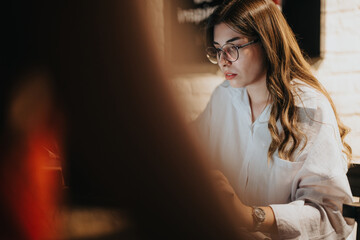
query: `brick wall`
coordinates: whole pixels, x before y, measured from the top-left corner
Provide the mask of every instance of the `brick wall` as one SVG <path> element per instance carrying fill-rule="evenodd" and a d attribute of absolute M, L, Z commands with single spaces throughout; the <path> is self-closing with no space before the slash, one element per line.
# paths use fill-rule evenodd
<path fill-rule="evenodd" d="M 360 0 L 322 0 L 321 25 L 321 43 L 323 59 L 317 62 L 312 65 L 313 72 L 329 92 L 336 106 L 343 123 L 353 129 L 346 139 L 348 143 L 352 146 L 354 155 L 354 161 L 360 162 Z"/>

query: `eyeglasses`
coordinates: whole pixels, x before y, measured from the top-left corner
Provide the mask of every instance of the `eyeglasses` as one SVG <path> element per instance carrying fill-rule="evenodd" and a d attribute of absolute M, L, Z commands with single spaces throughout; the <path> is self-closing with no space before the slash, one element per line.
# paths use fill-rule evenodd
<path fill-rule="evenodd" d="M 220 61 L 222 52 L 224 55 L 225 60 L 229 61 L 230 62 L 234 62 L 238 60 L 239 54 L 239 49 L 240 49 L 255 43 L 259 41 L 259 39 L 254 40 L 242 45 L 235 45 L 231 43 L 228 43 L 222 46 L 221 48 L 209 47 L 206 49 L 207 57 L 211 63 L 216 64 Z"/>

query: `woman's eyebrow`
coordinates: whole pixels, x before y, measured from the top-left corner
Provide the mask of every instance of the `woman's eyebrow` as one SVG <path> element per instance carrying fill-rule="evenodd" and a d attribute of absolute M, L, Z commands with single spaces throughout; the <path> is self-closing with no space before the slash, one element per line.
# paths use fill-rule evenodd
<path fill-rule="evenodd" d="M 241 39 L 240 37 L 235 37 L 233 38 L 232 38 L 226 41 L 226 43 L 228 43 Z M 215 41 L 214 40 L 213 44 L 216 44 L 221 45 Z"/>

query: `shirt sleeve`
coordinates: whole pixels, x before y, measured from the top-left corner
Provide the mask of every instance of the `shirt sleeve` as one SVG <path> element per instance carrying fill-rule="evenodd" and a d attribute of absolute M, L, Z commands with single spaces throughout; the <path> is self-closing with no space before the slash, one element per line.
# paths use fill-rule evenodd
<path fill-rule="evenodd" d="M 304 111 L 302 125 L 308 139 L 305 149 L 297 155 L 296 161 L 304 161 L 304 164 L 295 177 L 292 185 L 291 198 L 291 202 L 287 204 L 276 204 L 270 205 L 274 212 L 279 235 L 280 239 L 345 239 L 351 232 L 354 224 L 353 220 L 342 217 L 342 203 L 352 203 L 352 195 L 346 174 L 347 170 L 347 164 L 345 155 L 342 151 L 343 149 L 335 116 L 330 104 L 327 100 L 324 100 L 310 111 Z"/>

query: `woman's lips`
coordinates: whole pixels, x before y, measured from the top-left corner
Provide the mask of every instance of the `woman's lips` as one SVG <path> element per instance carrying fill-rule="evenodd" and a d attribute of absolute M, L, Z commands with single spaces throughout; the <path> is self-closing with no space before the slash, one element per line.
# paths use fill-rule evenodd
<path fill-rule="evenodd" d="M 227 73 L 225 75 L 226 80 L 231 80 L 237 76 L 237 74 Z"/>

